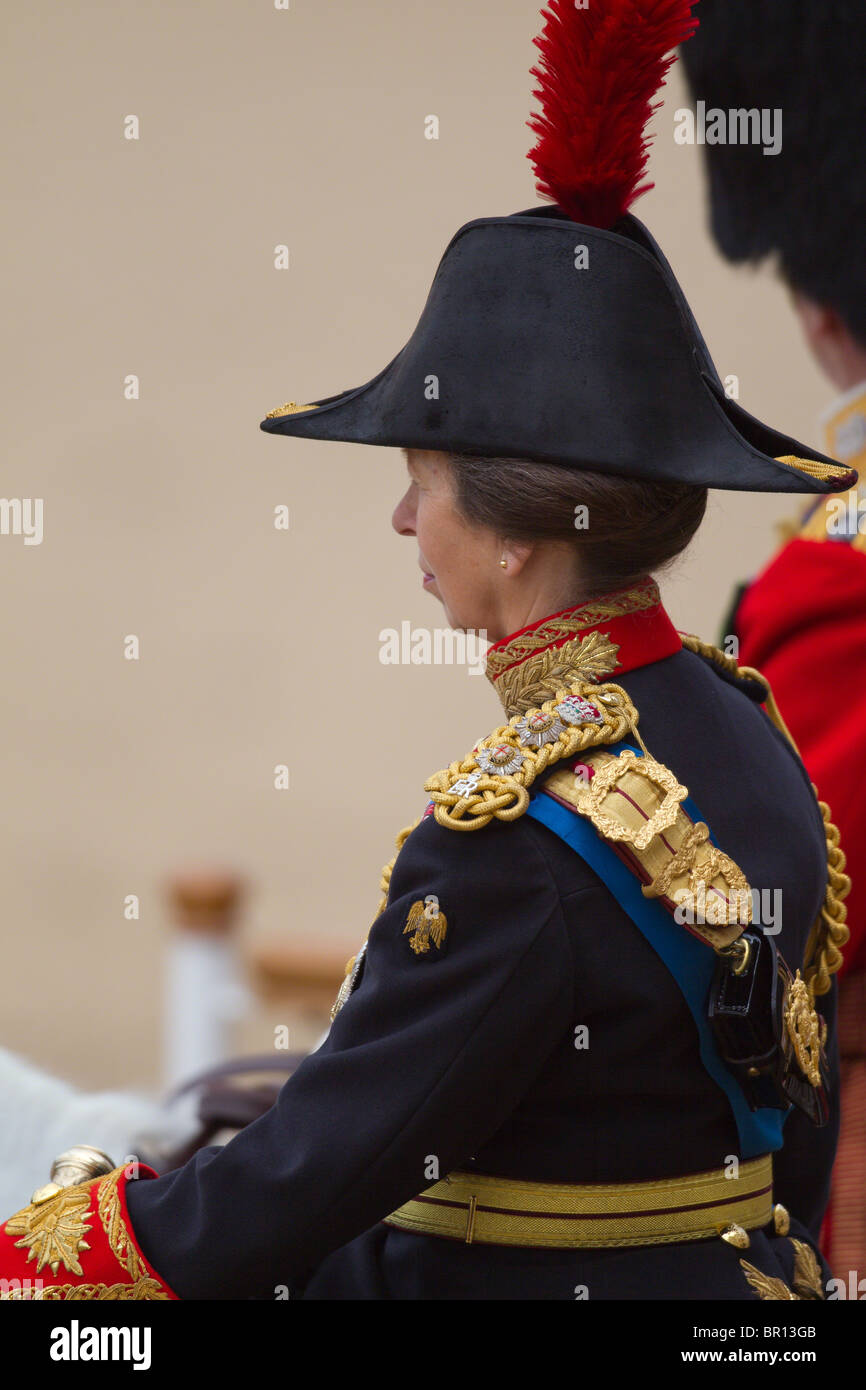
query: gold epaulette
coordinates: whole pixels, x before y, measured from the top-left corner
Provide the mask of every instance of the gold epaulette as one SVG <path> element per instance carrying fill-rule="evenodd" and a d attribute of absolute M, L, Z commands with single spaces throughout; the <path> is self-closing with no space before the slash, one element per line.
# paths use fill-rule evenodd
<path fill-rule="evenodd" d="M 435 820 L 447 828 L 465 831 L 479 830 L 495 819 L 512 822 L 525 812 L 529 803 L 529 787 L 553 764 L 597 746 L 615 743 L 636 731 L 638 714 L 623 688 L 615 684 L 593 684 L 580 682 L 559 690 L 553 698 L 500 726 L 476 746 L 471 753 L 429 778 L 424 785 L 433 800 Z"/>
<path fill-rule="evenodd" d="M 751 889 L 738 866 L 711 843 L 707 825 L 693 822 L 680 805 L 689 793 L 669 769 L 650 756 L 637 731 L 638 712 L 621 686 L 581 683 L 562 690 L 551 700 L 512 719 L 479 743 L 470 755 L 429 779 L 425 786 L 432 796 L 436 821 L 449 829 L 479 830 L 495 818 L 512 821 L 527 811 L 530 786 L 546 771 L 544 789 L 590 820 L 603 839 L 614 842 L 642 883 L 645 896 L 659 898 L 671 912 L 685 906 L 690 930 L 717 950 L 730 948 L 751 920 Z M 643 746 L 644 757 L 627 748 L 616 755 L 604 746 L 616 743 L 630 734 Z M 578 765 L 556 768 L 555 763 L 580 757 Z"/>
<path fill-rule="evenodd" d="M 480 741 L 472 753 L 429 778 L 424 785 L 433 800 L 435 820 L 447 828 L 468 831 L 481 829 L 495 819 L 512 822 L 523 814 L 529 805 L 528 789 L 539 775 L 557 762 L 595 747 L 616 743 L 630 733 L 637 738 L 637 711 L 625 691 L 617 684 L 598 684 L 580 681 L 557 691 L 554 698 L 513 718 Z M 396 840 L 396 853 L 383 869 L 380 883 L 381 897 L 377 916 L 387 907 L 392 870 L 407 839 L 420 821 L 402 829 Z M 331 1011 L 333 1020 L 353 990 L 362 953 L 347 963 L 346 977 Z"/>
<path fill-rule="evenodd" d="M 790 539 L 795 539 L 838 544 L 843 541 L 850 549 L 861 552 L 866 551 L 866 535 L 862 529 L 862 518 L 866 502 L 866 489 L 862 483 L 856 483 L 845 493 L 825 498 L 822 505 L 813 504 L 791 530 Z"/>

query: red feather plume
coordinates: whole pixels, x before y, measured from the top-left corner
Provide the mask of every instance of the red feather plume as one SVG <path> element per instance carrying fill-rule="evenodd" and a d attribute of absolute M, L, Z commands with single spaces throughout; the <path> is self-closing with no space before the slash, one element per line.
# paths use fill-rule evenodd
<path fill-rule="evenodd" d="M 651 102 L 675 57 L 671 50 L 691 36 L 699 22 L 690 13 L 696 0 L 589 0 L 588 8 L 577 8 L 574 0 L 552 0 L 542 12 L 545 27 L 534 40 L 542 59 L 530 72 L 540 85 L 532 93 L 541 102 L 541 111 L 527 122 L 539 140 L 528 156 L 534 167 L 538 195 L 557 203 L 569 216 L 582 223 L 609 229 L 638 197 L 654 185 L 642 180 L 646 172 L 650 142 L 644 130 L 658 103 Z"/>

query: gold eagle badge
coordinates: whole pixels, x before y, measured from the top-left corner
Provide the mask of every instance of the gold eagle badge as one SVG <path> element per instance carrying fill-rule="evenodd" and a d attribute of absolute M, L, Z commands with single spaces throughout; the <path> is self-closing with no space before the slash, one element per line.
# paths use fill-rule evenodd
<path fill-rule="evenodd" d="M 428 894 L 423 901 L 419 900 L 412 904 L 403 931 L 403 935 L 411 934 L 410 947 L 418 955 L 429 952 L 431 939 L 437 950 L 441 950 L 448 930 L 446 915 L 440 910 L 438 898 L 433 894 Z"/>

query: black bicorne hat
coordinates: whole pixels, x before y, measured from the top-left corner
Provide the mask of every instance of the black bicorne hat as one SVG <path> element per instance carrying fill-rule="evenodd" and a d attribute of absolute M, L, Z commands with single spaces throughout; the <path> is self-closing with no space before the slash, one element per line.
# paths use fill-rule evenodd
<path fill-rule="evenodd" d="M 653 96 L 670 61 L 663 56 L 692 29 L 691 0 L 657 0 L 654 21 L 646 20 L 641 0 L 594 0 L 589 10 L 577 10 L 571 0 L 551 0 L 544 35 L 537 41 L 544 64 L 537 70 L 544 114 L 531 123 L 540 138 L 532 156 L 543 194 L 559 194 L 555 205 L 469 222 L 455 234 L 442 257 L 422 316 L 407 345 L 378 375 L 359 387 L 302 406 L 291 402 L 272 411 L 260 426 L 269 433 L 465 454 L 523 458 L 620 476 L 738 490 L 827 493 L 852 486 L 857 474 L 754 419 L 728 398 L 674 273 L 644 225 L 623 209 L 635 198 L 646 161 L 645 123 Z M 613 57 L 622 63 L 623 47 L 649 71 L 647 94 L 628 109 L 633 160 L 598 160 L 600 110 L 592 119 L 592 141 L 586 131 L 595 67 L 608 71 Z M 571 80 L 576 54 L 585 65 L 574 111 L 563 110 L 576 95 L 564 90 L 557 60 L 567 47 Z M 611 140 L 622 149 L 623 130 L 612 116 Z M 655 49 L 655 66 L 647 62 L 646 48 Z"/>

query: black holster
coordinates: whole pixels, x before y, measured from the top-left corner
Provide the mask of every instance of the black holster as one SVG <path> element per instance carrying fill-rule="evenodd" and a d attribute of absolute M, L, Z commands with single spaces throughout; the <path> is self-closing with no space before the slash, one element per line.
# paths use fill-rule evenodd
<path fill-rule="evenodd" d="M 738 955 L 718 955 L 709 998 L 708 1015 L 722 1059 L 736 1077 L 752 1110 L 766 1107 L 787 1110 L 792 1103 L 805 1112 L 815 1126 L 823 1126 L 828 1121 L 827 1069 L 823 1046 L 820 1055 L 821 1086 L 813 1087 L 801 1067 L 784 1021 L 793 977 L 772 938 L 756 930 L 748 930 L 738 939 L 750 948 L 745 967 L 737 974 Z"/>

